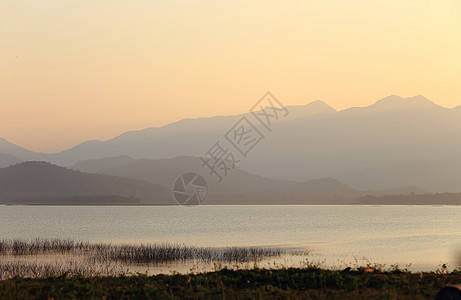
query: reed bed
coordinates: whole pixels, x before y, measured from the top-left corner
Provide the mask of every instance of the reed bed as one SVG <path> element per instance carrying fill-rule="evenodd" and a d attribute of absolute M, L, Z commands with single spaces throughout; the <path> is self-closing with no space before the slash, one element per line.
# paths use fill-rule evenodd
<path fill-rule="evenodd" d="M 202 247 L 188 246 L 181 244 L 157 243 L 133 245 L 129 244 L 110 244 L 83 242 L 66 239 L 35 239 L 33 240 L 0 240 L 0 278 L 10 278 L 15 276 L 28 277 L 38 277 L 72 275 L 79 274 L 86 276 L 109 276 L 124 273 L 123 269 L 136 269 L 136 266 L 161 266 L 175 264 L 187 264 L 196 265 L 196 263 L 215 264 L 227 264 L 257 262 L 267 258 L 280 257 L 285 254 L 297 255 L 296 251 L 279 248 L 259 247 Z"/>
<path fill-rule="evenodd" d="M 252 261 L 266 257 L 280 256 L 290 251 L 278 248 L 254 247 L 227 247 L 223 248 L 211 247 L 196 247 L 179 244 L 159 243 L 134 245 L 126 244 L 109 244 L 82 242 L 77 242 L 66 239 L 56 239 L 50 240 L 36 239 L 31 241 L 17 240 L 0 240 L 0 257 L 5 255 L 18 256 L 22 256 L 54 254 L 63 254 L 84 255 L 94 262 L 106 263 L 114 261 L 128 263 L 154 263 L 181 262 L 187 260 L 194 260 L 202 262 L 245 262 Z"/>
<path fill-rule="evenodd" d="M 91 244 L 87 242 L 77 242 L 67 239 L 53 239 L 49 240 L 45 239 L 36 239 L 31 241 L 17 240 L 0 240 L 0 255 L 33 255 L 51 253 L 57 254 L 58 253 L 62 254 L 75 252 L 78 251 L 88 250 L 91 248 L 96 248 L 102 245 L 95 244 Z"/>
<path fill-rule="evenodd" d="M 200 247 L 194 247 L 177 244 L 150 244 L 146 245 L 129 245 L 111 246 L 97 253 L 93 257 L 94 261 L 102 263 L 114 261 L 129 263 L 153 263 L 182 262 L 188 260 L 193 260 L 199 262 L 247 262 L 257 260 L 268 257 L 280 256 L 289 252 L 282 249 L 247 247 L 230 247 L 222 248 Z"/>

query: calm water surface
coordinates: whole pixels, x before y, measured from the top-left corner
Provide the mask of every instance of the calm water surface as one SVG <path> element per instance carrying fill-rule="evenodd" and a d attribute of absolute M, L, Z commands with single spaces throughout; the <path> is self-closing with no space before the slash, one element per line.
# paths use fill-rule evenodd
<path fill-rule="evenodd" d="M 323 261 L 328 267 L 354 263 L 356 259 L 362 264 L 366 262 L 405 265 L 412 262 L 412 270 L 434 270 L 445 262 L 452 268 L 458 266 L 457 249 L 461 250 L 461 207 L 455 206 L 232 206 L 164 207 L 144 206 L 140 207 L 100 206 L 0 206 L 0 239 L 68 238 L 85 241 L 121 243 L 171 242 L 200 246 L 251 246 L 274 245 L 283 247 L 306 248 L 312 250 L 312 259 Z"/>

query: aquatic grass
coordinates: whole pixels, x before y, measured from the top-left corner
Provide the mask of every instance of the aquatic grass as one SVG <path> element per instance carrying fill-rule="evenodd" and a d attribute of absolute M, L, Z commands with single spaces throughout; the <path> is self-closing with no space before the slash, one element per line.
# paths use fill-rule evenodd
<path fill-rule="evenodd" d="M 30 241 L 22 240 L 0 240 L 0 256 L 11 256 L 16 257 L 40 255 L 66 254 L 83 256 L 88 263 L 99 263 L 122 262 L 128 264 L 156 264 L 172 262 L 183 262 L 189 260 L 208 263 L 213 262 L 226 262 L 230 263 L 235 262 L 248 262 L 258 260 L 269 257 L 277 257 L 284 254 L 297 253 L 294 251 L 286 249 L 265 247 L 203 247 L 187 246 L 183 244 L 163 243 L 156 243 L 135 245 L 129 244 L 106 244 L 100 243 L 78 242 L 67 239 L 35 239 Z"/>
<path fill-rule="evenodd" d="M 204 264 L 226 266 L 233 266 L 237 269 L 243 265 L 258 267 L 258 263 L 265 259 L 282 257 L 284 255 L 295 255 L 308 254 L 299 250 L 268 247 L 198 247 L 175 243 L 125 244 L 94 243 L 75 241 L 68 239 L 4 240 L 0 240 L 0 278 L 10 278 L 17 276 L 33 278 L 51 276 L 61 276 L 65 274 L 81 274 L 85 276 L 106 276 L 128 274 L 128 270 L 134 271 L 156 267 L 191 264 Z"/>
<path fill-rule="evenodd" d="M 76 242 L 69 239 L 35 239 L 31 241 L 19 240 L 0 240 L 0 255 L 4 255 L 8 254 L 13 255 L 33 255 L 49 253 L 62 253 L 60 254 L 75 252 L 73 251 L 89 250 L 90 248 L 94 248 L 98 246 L 97 244 L 90 245 L 90 243 L 86 242 Z"/>
<path fill-rule="evenodd" d="M 101 262 L 117 261 L 127 263 L 154 263 L 177 262 L 182 262 L 188 260 L 192 260 L 200 262 L 246 262 L 269 257 L 280 256 L 289 252 L 282 249 L 250 247 L 227 247 L 223 248 L 203 247 L 199 247 L 187 246 L 179 244 L 165 244 L 129 245 L 120 245 L 110 246 L 103 250 L 94 254 L 93 257 L 94 261 Z"/>

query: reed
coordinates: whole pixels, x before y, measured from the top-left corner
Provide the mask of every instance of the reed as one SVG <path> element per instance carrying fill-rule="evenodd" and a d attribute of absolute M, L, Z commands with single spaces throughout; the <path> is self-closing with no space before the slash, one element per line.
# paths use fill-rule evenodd
<path fill-rule="evenodd" d="M 115 263 L 127 265 L 134 264 L 158 264 L 191 261 L 210 263 L 231 263 L 254 262 L 270 257 L 276 257 L 286 254 L 292 254 L 296 252 L 284 249 L 264 247 L 203 247 L 187 246 L 182 244 L 156 243 L 135 245 L 129 244 L 111 244 L 80 242 L 67 239 L 35 239 L 30 241 L 22 240 L 0 240 L 0 262 L 2 258 L 22 260 L 21 257 L 44 255 L 56 255 L 61 260 L 66 257 L 61 255 L 70 255 L 70 257 L 78 257 L 90 266 Z M 40 268 L 40 273 L 47 274 L 59 273 L 62 268 L 58 265 L 54 266 L 59 271 L 49 273 L 47 267 L 43 266 L 26 264 L 22 265 L 29 273 Z M 4 266 L 9 270 L 16 265 L 10 263 Z"/>
<path fill-rule="evenodd" d="M 33 255 L 49 253 L 69 253 L 77 251 L 88 250 L 97 246 L 96 244 L 92 245 L 87 242 L 77 242 L 67 239 L 35 239 L 31 241 L 19 240 L 7 240 L 3 239 L 5 240 L 0 240 L 0 255 Z"/>
<path fill-rule="evenodd" d="M 188 260 L 194 260 L 200 262 L 247 262 L 261 259 L 265 257 L 269 257 L 280 256 L 289 252 L 281 249 L 250 247 L 228 247 L 224 248 L 202 247 L 195 247 L 176 244 L 149 244 L 147 245 L 117 245 L 108 247 L 102 251 L 96 252 L 94 256 L 95 261 L 103 262 L 117 261 L 127 263 L 154 263 L 177 262 Z"/>

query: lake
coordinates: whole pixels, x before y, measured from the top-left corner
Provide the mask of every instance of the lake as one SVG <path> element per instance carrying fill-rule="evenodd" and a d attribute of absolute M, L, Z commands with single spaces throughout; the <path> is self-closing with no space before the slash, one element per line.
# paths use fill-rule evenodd
<path fill-rule="evenodd" d="M 313 206 L 202 206 L 192 207 L 168 206 L 0 206 L 0 239 L 66 238 L 76 240 L 96 242 L 127 243 L 167 242 L 198 246 L 273 246 L 306 249 L 310 250 L 312 259 L 321 262 L 324 266 L 339 267 L 356 263 L 363 265 L 367 262 L 390 265 L 397 264 L 404 266 L 411 263 L 410 270 L 423 271 L 435 270 L 445 262 L 451 269 L 458 265 L 457 249 L 461 250 L 461 206 L 397 206 L 315 205 Z"/>

